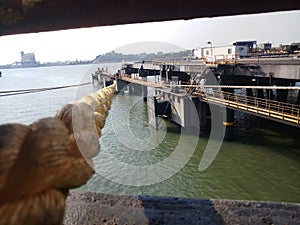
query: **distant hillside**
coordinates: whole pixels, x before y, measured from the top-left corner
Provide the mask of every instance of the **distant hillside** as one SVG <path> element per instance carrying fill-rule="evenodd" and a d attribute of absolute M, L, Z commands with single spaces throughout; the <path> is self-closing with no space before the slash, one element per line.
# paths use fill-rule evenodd
<path fill-rule="evenodd" d="M 119 62 L 125 60 L 123 61 L 128 62 L 146 60 L 152 61 L 165 59 L 180 58 L 191 56 L 192 52 L 191 50 L 187 50 L 183 51 L 170 53 L 152 53 L 146 54 L 148 53 L 134 54 L 126 54 L 118 53 L 114 51 L 102 55 L 98 55 L 94 61 L 94 63 L 113 62 Z"/>

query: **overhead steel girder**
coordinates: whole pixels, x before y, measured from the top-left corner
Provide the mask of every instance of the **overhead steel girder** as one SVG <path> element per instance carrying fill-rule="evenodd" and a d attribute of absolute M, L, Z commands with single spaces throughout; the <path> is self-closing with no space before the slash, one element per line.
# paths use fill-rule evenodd
<path fill-rule="evenodd" d="M 209 0 L 205 1 L 201 0 L 0 0 L 0 35 L 59 30 L 86 27 L 146 22 L 172 20 L 179 19 L 189 19 L 205 17 L 211 17 L 257 13 L 291 10 L 296 10 L 300 9 L 300 0 L 254 0 L 250 1 L 232 0 Z"/>

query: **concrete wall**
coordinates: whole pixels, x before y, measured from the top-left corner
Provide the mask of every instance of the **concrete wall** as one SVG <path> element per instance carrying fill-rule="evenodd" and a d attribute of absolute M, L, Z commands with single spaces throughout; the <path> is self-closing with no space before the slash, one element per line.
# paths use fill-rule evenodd
<path fill-rule="evenodd" d="M 300 58 L 288 57 L 284 57 L 280 58 L 261 58 L 241 59 L 236 62 L 241 63 L 247 65 L 260 65 L 265 73 L 266 73 L 268 76 L 270 72 L 273 73 L 275 78 L 289 79 L 293 79 L 300 80 Z"/>
<path fill-rule="evenodd" d="M 268 75 L 270 74 L 268 73 L 274 73 L 274 78 L 279 78 L 292 79 L 296 79 L 300 80 L 300 65 L 277 65 L 269 64 L 271 65 L 266 64 L 262 64 L 264 65 L 261 65 L 263 71 Z"/>
<path fill-rule="evenodd" d="M 156 90 L 156 94 L 162 96 L 162 99 L 167 100 L 171 102 L 172 107 L 171 121 L 176 122 L 174 123 L 178 124 L 183 127 L 188 127 L 194 124 L 192 120 L 192 118 L 190 114 L 193 112 L 192 109 L 193 105 L 191 105 L 192 102 L 186 94 L 186 93 L 177 94 L 173 93 L 171 93 L 169 89 L 167 90 Z"/>
<path fill-rule="evenodd" d="M 259 224 L 263 225 L 280 224 L 285 224 L 294 225 L 299 224 L 300 218 L 300 204 L 250 201 L 230 200 L 192 199 L 170 197 L 136 196 L 118 195 L 98 193 L 86 192 L 82 193 L 78 192 L 71 192 L 67 200 L 67 207 L 63 225 L 89 225 L 116 224 L 121 225 L 125 224 L 130 225 L 136 224 L 140 225 L 144 224 L 159 225 L 205 225 L 212 224 L 216 225 L 223 224 Z"/>

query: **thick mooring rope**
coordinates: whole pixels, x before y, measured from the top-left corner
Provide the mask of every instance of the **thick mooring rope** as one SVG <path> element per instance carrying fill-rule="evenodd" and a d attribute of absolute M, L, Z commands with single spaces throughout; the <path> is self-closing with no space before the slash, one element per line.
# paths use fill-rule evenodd
<path fill-rule="evenodd" d="M 113 95 L 115 91 L 115 84 L 83 98 L 76 102 L 68 104 L 59 111 L 56 116 L 39 120 L 29 126 L 18 124 L 6 124 L 0 126 L 0 225 L 15 225 L 19 224 L 28 225 L 42 224 L 51 225 L 62 224 L 65 209 L 66 199 L 69 189 L 84 185 L 94 172 L 92 160 L 90 159 L 99 153 L 99 138 L 101 134 L 101 130 L 104 126 Z"/>
<path fill-rule="evenodd" d="M 68 85 L 52 87 L 37 88 L 31 89 L 12 90 L 6 91 L 0 91 L 0 97 L 4 97 L 18 95 L 28 94 L 32 93 L 48 91 L 62 89 L 74 87 L 84 86 L 85 85 L 92 84 L 92 82 L 88 82 L 84 83 Z"/>

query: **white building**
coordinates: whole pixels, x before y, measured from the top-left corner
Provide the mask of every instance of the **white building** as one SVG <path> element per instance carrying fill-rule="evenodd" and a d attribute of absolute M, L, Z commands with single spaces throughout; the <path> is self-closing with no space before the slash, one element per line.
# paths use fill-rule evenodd
<path fill-rule="evenodd" d="M 193 54 L 195 59 L 202 59 L 209 62 L 220 61 L 231 61 L 247 55 L 250 48 L 246 45 L 243 46 L 239 45 L 240 46 L 234 45 L 229 45 L 231 46 L 215 47 L 206 47 L 198 48 L 194 49 Z"/>
<path fill-rule="evenodd" d="M 29 67 L 34 66 L 36 65 L 36 61 L 34 53 L 24 53 L 22 50 L 21 55 L 21 65 L 24 67 Z"/>

